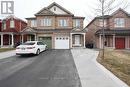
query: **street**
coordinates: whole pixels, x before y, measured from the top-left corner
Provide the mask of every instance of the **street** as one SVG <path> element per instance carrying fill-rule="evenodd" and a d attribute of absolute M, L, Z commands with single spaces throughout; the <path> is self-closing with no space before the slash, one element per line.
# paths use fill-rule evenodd
<path fill-rule="evenodd" d="M 3 59 L 0 60 L 0 87 L 81 87 L 80 79 L 79 78 L 75 64 L 70 50 L 47 50 L 49 51 L 42 52 L 40 55 L 36 56 L 25 56 L 23 57 L 19 56 L 15 56 Z"/>

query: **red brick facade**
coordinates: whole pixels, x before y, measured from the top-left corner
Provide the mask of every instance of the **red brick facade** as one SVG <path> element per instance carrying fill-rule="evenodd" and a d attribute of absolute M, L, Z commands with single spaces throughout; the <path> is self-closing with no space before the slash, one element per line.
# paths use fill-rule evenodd
<path fill-rule="evenodd" d="M 1 36 L 0 41 L 1 39 L 1 48 L 3 45 L 3 47 L 8 45 L 9 47 L 9 45 L 13 46 L 16 45 L 16 44 L 21 42 L 21 32 L 27 25 L 28 24 L 24 21 L 20 19 L 13 16 L 8 16 L 8 17 L 2 20 L 1 26 L 1 30 L 0 34 Z M 9 22 L 13 20 L 14 22 L 14 27 L 13 28 L 11 27 L 10 26 L 11 23 Z M 13 36 L 13 41 L 12 39 Z"/>
<path fill-rule="evenodd" d="M 118 37 L 119 38 L 121 38 L 119 39 L 124 38 L 125 40 L 125 48 L 122 47 L 122 49 L 130 49 L 130 14 L 129 14 L 125 11 L 122 9 L 118 9 L 118 10 L 113 13 L 114 14 L 109 15 L 105 15 L 104 17 L 106 22 L 105 29 L 105 40 L 104 44 L 106 47 L 117 48 L 118 50 L 118 46 L 116 45 L 117 44 L 115 43 L 119 41 L 116 41 Z M 86 34 L 86 44 L 91 43 L 93 44 L 95 48 L 102 48 L 103 44 L 102 29 L 102 27 L 100 25 L 100 19 L 101 21 L 102 17 L 95 17 L 86 27 L 87 30 L 88 28 L 88 32 Z M 124 26 L 120 27 L 116 26 L 115 20 L 116 18 L 120 18 L 124 19 Z M 122 43 L 121 41 L 120 43 Z"/>

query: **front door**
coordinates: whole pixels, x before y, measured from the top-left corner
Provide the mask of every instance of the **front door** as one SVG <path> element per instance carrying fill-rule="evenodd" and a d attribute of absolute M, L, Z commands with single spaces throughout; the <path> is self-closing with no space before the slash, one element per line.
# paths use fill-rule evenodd
<path fill-rule="evenodd" d="M 116 38 L 115 43 L 116 50 L 117 49 L 125 49 L 125 38 Z"/>
<path fill-rule="evenodd" d="M 80 35 L 75 35 L 75 45 L 79 46 L 80 44 Z"/>

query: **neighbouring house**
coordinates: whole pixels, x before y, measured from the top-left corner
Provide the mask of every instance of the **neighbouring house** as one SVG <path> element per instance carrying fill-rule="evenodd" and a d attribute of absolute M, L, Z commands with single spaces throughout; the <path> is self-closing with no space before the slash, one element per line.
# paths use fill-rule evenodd
<path fill-rule="evenodd" d="M 120 8 L 121 9 L 119 9 L 110 15 L 105 15 L 104 18 L 105 19 L 104 22 L 104 28 L 105 26 L 104 31 L 105 36 L 104 43 L 105 47 L 117 49 L 130 49 L 130 14 L 125 11 L 124 10 Z M 95 46 L 93 47 L 99 48 L 103 48 L 103 31 L 102 27 L 103 25 L 102 18 L 103 18 L 101 15 L 100 17 L 96 17 L 84 28 L 87 29 L 86 38 L 86 44 L 92 44 Z"/>
<path fill-rule="evenodd" d="M 83 28 L 83 22 L 85 17 L 74 16 L 74 14 L 73 14 L 58 4 L 54 2 L 55 3 L 50 4 L 49 6 L 45 7 L 39 11 L 35 14 L 35 17 L 26 18 L 27 20 L 27 24 L 28 24 L 26 28 L 21 31 L 22 37 L 24 37 L 24 35 L 27 35 L 27 40 L 31 41 L 35 40 L 39 40 L 44 42 L 44 43 L 48 45 L 49 48 L 54 49 L 68 49 L 76 47 L 85 47 L 85 36 L 86 32 Z"/>
<path fill-rule="evenodd" d="M 9 16 L 2 20 L 1 24 L 2 23 L 1 27 L 2 26 L 0 33 L 0 44 L 1 42 L 0 47 L 4 48 L 2 47 L 14 47 L 16 44 L 21 42 L 22 37 L 21 36 L 21 32 L 27 25 L 28 24 L 24 21 L 12 15 Z M 26 41 L 26 38 L 25 39 Z"/>
<path fill-rule="evenodd" d="M 0 31 L 1 33 L 2 25 L 2 20 L 0 18 Z"/>

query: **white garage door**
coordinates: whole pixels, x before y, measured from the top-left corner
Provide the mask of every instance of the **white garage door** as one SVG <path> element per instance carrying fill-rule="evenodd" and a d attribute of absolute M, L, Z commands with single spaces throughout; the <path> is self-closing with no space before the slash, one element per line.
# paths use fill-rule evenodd
<path fill-rule="evenodd" d="M 57 36 L 55 39 L 55 49 L 69 49 L 69 37 L 67 36 Z"/>

